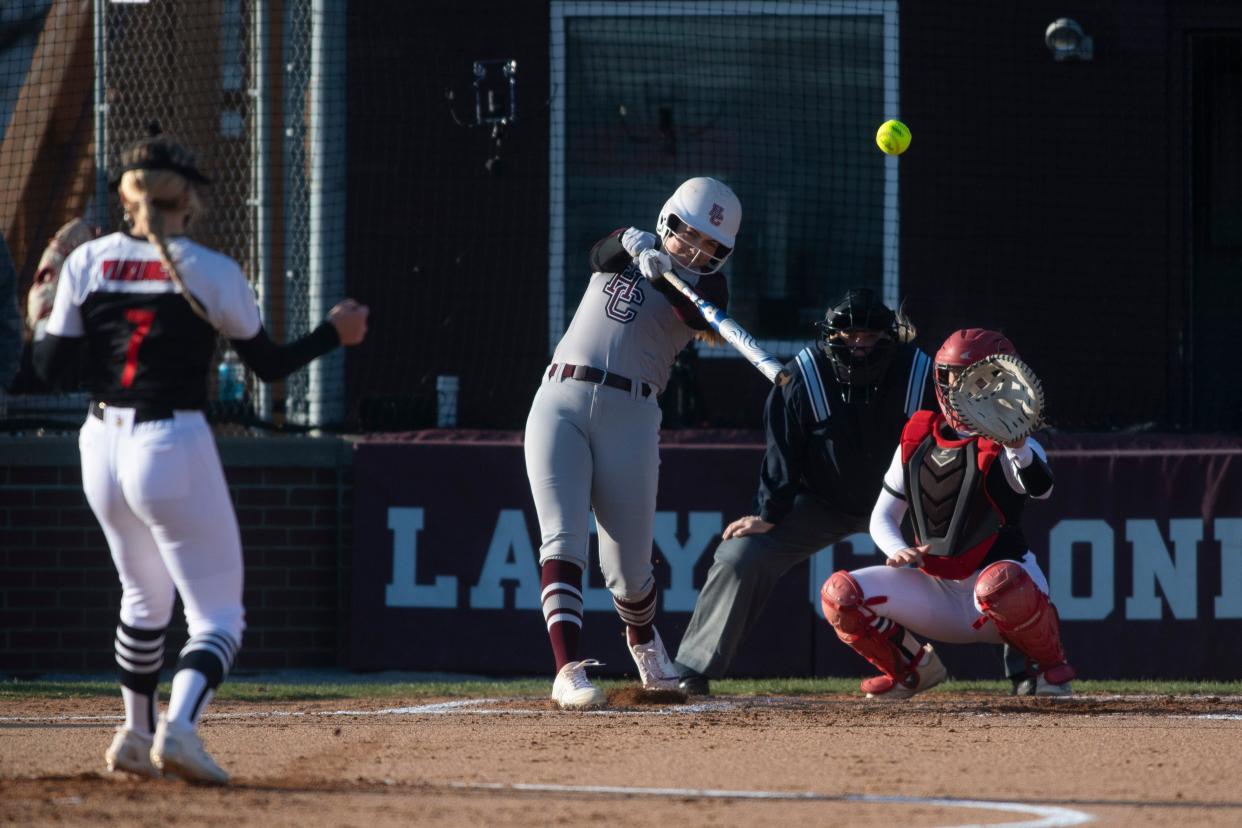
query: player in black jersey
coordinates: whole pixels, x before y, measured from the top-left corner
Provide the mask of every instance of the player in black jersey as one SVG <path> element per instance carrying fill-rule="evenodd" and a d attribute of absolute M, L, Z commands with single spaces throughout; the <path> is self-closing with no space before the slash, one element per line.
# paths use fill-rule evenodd
<path fill-rule="evenodd" d="M 44 337 L 34 348 L 35 368 L 45 382 L 55 384 L 81 369 L 93 399 L 79 438 L 85 495 L 106 536 L 123 589 L 114 647 L 127 719 L 105 755 L 109 770 L 154 777 L 163 772 L 197 782 L 223 785 L 229 778 L 204 750 L 196 728 L 199 716 L 238 655 L 244 624 L 240 533 L 213 438 L 202 412 L 207 400 L 207 379 L 218 336 L 224 335 L 248 366 L 265 382 L 281 378 L 341 345 L 359 344 L 365 336 L 368 309 L 349 299 L 338 304 L 312 333 L 288 345 L 275 345 L 263 329 L 253 292 L 237 262 L 184 236 L 190 222 L 201 211 L 197 187 L 209 183 L 188 151 L 165 137 L 153 137 L 127 148 L 113 186 L 118 189 L 129 229 L 82 244 L 65 260 Z M 174 673 L 167 712 L 156 721 L 156 691 L 175 591 L 182 596 L 189 634 Z"/>
<path fill-rule="evenodd" d="M 683 689 L 694 694 L 708 693 L 708 678 L 722 678 L 747 632 L 753 627 L 780 576 L 824 547 L 853 534 L 867 532 L 871 509 L 905 421 L 917 410 L 936 407 L 929 357 L 911 343 L 915 331 L 903 314 L 887 308 L 870 289 L 851 290 L 825 314 L 817 346 L 804 349 L 788 366 L 793 379 L 771 390 L 765 409 L 767 445 L 753 514 L 735 520 L 726 529 L 675 660 Z"/>

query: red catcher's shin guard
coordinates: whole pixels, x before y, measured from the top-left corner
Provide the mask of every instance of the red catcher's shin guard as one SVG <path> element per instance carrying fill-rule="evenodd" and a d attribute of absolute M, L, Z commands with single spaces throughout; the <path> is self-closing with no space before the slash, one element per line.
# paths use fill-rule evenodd
<path fill-rule="evenodd" d="M 1054 673 L 1061 683 L 1074 678 L 1072 668 L 1067 664 L 1059 633 L 1059 622 L 1055 608 L 1021 565 L 1012 561 L 999 561 L 988 566 L 980 574 L 975 585 L 975 596 L 984 613 L 995 625 L 1005 640 L 1022 652 L 1042 670 Z"/>
<path fill-rule="evenodd" d="M 904 629 L 894 622 L 883 634 L 871 624 L 876 615 L 863 611 L 868 603 L 858 582 L 847 571 L 837 571 L 825 582 L 821 590 L 821 601 L 825 616 L 841 640 L 861 655 L 897 684 L 903 683 L 912 672 L 910 662 L 917 654 L 905 655 L 892 639 Z"/>

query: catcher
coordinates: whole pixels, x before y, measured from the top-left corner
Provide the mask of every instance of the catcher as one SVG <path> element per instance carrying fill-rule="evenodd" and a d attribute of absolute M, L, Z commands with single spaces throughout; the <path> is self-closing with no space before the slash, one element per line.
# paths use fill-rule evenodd
<path fill-rule="evenodd" d="M 1044 394 L 1038 380 L 1018 358 L 1013 344 L 1001 333 L 977 328 L 957 331 L 945 341 L 933 361 L 939 412 L 918 411 L 907 423 L 871 517 L 870 531 L 887 558 L 886 565 L 833 573 L 820 590 L 824 612 L 839 638 L 879 669 L 882 675 L 864 680 L 860 688 L 871 699 L 906 699 L 945 680 L 947 671 L 931 645 L 917 642 L 914 633 L 947 643 L 1007 643 L 1025 654 L 1037 696 L 1071 695 L 1074 674 L 1061 645 L 1057 612 L 1048 597 L 1048 585 L 1018 525 L 1027 498 L 1047 499 L 1054 483 L 1042 447 L 1027 435 L 1039 427 Z M 909 508 L 917 544 L 910 546 L 902 535 L 901 522 Z"/>

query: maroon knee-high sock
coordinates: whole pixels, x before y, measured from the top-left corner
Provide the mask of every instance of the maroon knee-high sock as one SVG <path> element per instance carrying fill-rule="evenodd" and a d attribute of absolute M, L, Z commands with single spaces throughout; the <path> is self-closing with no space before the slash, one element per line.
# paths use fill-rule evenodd
<path fill-rule="evenodd" d="M 578 660 L 580 632 L 583 618 L 582 568 L 568 561 L 553 559 L 543 563 L 541 570 L 541 597 L 542 609 L 558 671 L 567 663 Z"/>
<path fill-rule="evenodd" d="M 613 597 L 614 605 L 627 628 L 627 641 L 632 645 L 649 643 L 655 637 L 654 620 L 656 609 L 657 591 L 653 586 L 646 596 L 635 600 L 623 600 Z"/>

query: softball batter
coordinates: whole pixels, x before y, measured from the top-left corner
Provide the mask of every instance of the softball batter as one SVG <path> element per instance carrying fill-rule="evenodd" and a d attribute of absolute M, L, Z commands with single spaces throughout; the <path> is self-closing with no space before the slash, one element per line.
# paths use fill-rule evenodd
<path fill-rule="evenodd" d="M 949 336 L 935 356 L 935 383 L 940 412 L 919 411 L 906 424 L 871 517 L 871 534 L 888 559 L 885 565 L 833 573 L 820 591 L 824 612 L 840 639 L 877 667 L 882 674 L 862 682 L 862 691 L 870 698 L 904 699 L 944 681 L 947 672 L 931 645 L 920 645 L 912 633 L 954 643 L 1007 643 L 1025 655 L 1038 696 L 1070 695 L 1075 674 L 1062 649 L 1056 610 L 1048 598 L 1048 584 L 1020 530 L 1020 519 L 1026 500 L 1048 498 L 1054 482 L 1042 448 L 1030 437 L 1003 445 L 970 432 L 954 415 L 947 398 L 959 370 L 991 354 L 1016 354 L 1013 344 L 999 332 L 968 328 Z M 900 524 L 909 509 L 918 545 L 910 546 L 903 537 Z"/>
<path fill-rule="evenodd" d="M 238 526 L 213 438 L 202 412 L 207 402 L 207 378 L 219 334 L 228 337 L 240 357 L 266 382 L 284 377 L 340 344 L 353 345 L 364 339 L 368 310 L 349 299 L 333 308 L 327 321 L 306 337 L 284 346 L 274 345 L 263 329 L 253 293 L 236 261 L 185 238 L 186 227 L 201 210 L 196 188 L 209 182 L 183 147 L 164 138 L 150 138 L 127 149 L 116 180 L 129 229 L 81 245 L 65 260 L 44 338 L 35 346 L 35 367 L 46 383 L 69 379 L 80 362 L 93 399 L 80 435 L 83 487 L 108 543 L 123 589 L 115 649 L 126 719 L 105 755 L 108 769 L 146 776 L 168 773 L 194 782 L 225 784 L 229 778 L 205 751 L 196 730 L 198 718 L 237 657 L 244 625 L 242 553 Z M 156 692 L 175 591 L 182 596 L 189 635 L 174 672 L 167 711 L 156 720 Z"/>
<path fill-rule="evenodd" d="M 627 641 L 644 688 L 674 689 L 679 681 L 654 624 L 657 598 L 651 560 L 659 461 L 658 447 L 661 416 L 656 397 L 664 388 L 677 353 L 697 334 L 710 329 L 692 304 L 660 277 L 672 268 L 704 298 L 725 309 L 729 292 L 720 270 L 733 249 L 741 218 L 741 204 L 729 187 L 711 178 L 692 178 L 681 185 L 663 207 L 657 220 L 657 236 L 631 228 L 617 231 L 596 244 L 591 253 L 592 273 L 584 296 L 533 401 L 525 432 L 526 464 L 541 530 L 541 602 L 557 669 L 551 696 L 563 709 L 601 706 L 605 694 L 591 683 L 584 669 L 599 662 L 579 659 L 579 638 L 583 617 L 582 581 L 586 565 L 592 511 L 597 525 L 601 570 L 626 629 Z"/>

